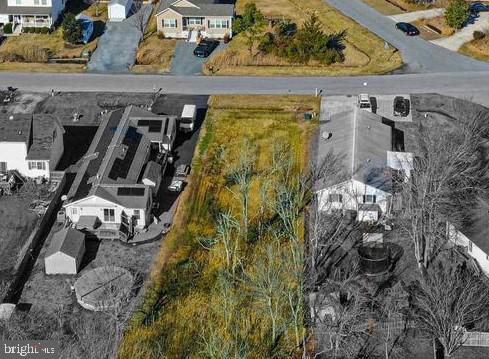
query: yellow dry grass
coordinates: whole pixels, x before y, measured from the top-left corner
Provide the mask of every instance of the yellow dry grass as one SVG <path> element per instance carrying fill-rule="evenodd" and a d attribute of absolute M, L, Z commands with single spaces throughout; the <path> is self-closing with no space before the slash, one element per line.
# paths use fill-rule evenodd
<path fill-rule="evenodd" d="M 473 57 L 478 60 L 485 61 L 489 62 L 489 35 L 486 35 L 486 37 L 482 39 L 477 40 L 473 40 L 465 44 L 460 48 L 459 52 L 467 56 Z"/>
<path fill-rule="evenodd" d="M 233 39 L 228 49 L 216 55 L 207 62 L 204 68 L 205 73 L 221 75 L 347 75 L 354 75 L 374 73 L 384 73 L 394 70 L 402 65 L 402 60 L 399 52 L 392 48 L 386 49 L 384 41 L 368 31 L 352 20 L 344 16 L 321 0 L 310 0 L 306 2 L 297 0 L 256 0 L 256 4 L 266 16 L 277 17 L 284 17 L 292 20 L 300 26 L 307 17 L 310 12 L 315 11 L 318 15 L 326 32 L 335 33 L 347 30 L 345 56 L 345 63 L 326 66 L 322 66 L 315 63 L 309 65 L 291 65 L 271 56 L 250 56 L 242 38 L 239 34 Z M 237 12 L 242 13 L 247 0 L 237 0 Z"/>

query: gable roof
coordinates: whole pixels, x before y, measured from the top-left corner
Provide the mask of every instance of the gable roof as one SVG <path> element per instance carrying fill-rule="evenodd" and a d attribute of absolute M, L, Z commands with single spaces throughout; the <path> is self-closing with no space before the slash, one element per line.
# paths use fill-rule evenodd
<path fill-rule="evenodd" d="M 32 138 L 32 144 L 29 149 L 27 156 L 27 160 L 49 160 L 51 157 L 52 144 L 54 143 L 54 131 L 56 131 L 56 136 L 62 136 L 65 131 L 57 117 L 47 114 L 36 115 L 33 115 Z"/>
<path fill-rule="evenodd" d="M 341 158 L 345 170 L 351 178 L 381 190 L 388 191 L 390 187 L 390 177 L 386 171 L 387 167 L 387 151 L 392 150 L 392 129 L 381 122 L 381 117 L 353 106 L 346 105 L 344 111 L 337 112 L 331 115 L 328 121 L 320 125 L 321 134 L 318 139 L 318 163 L 321 164 L 325 157 L 331 152 Z M 331 138 L 325 138 L 329 132 Z"/>
<path fill-rule="evenodd" d="M 234 14 L 234 5 L 232 4 L 219 3 L 219 1 L 209 0 L 187 0 L 187 2 L 192 4 L 195 6 L 175 6 L 175 3 L 181 0 L 162 0 L 156 13 L 158 15 L 167 10 L 172 10 L 184 16 L 227 16 L 232 17 Z"/>
<path fill-rule="evenodd" d="M 50 6 L 8 6 L 8 0 L 0 1 L 0 14 L 17 15 L 51 15 L 52 7 Z"/>
<path fill-rule="evenodd" d="M 69 227 L 61 230 L 53 234 L 50 245 L 46 253 L 45 258 L 46 258 L 56 253 L 60 252 L 74 258 L 79 258 L 79 256 L 83 254 L 85 235 L 81 232 L 75 229 Z"/>

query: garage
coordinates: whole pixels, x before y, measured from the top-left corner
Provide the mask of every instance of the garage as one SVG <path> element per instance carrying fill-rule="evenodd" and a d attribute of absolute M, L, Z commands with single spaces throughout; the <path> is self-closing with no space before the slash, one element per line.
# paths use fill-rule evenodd
<path fill-rule="evenodd" d="M 132 0 L 111 0 L 108 6 L 108 17 L 109 21 L 122 21 L 127 18 L 131 9 L 133 2 Z"/>

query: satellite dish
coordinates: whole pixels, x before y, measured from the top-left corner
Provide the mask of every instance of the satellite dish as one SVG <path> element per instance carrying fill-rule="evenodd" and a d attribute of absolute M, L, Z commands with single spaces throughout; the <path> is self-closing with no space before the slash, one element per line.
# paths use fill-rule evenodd
<path fill-rule="evenodd" d="M 322 131 L 321 138 L 324 140 L 329 140 L 332 136 L 333 134 L 330 132 L 324 131 L 323 133 Z"/>
<path fill-rule="evenodd" d="M 66 201 L 67 200 L 67 196 L 66 195 L 62 195 L 61 198 L 62 201 Z"/>

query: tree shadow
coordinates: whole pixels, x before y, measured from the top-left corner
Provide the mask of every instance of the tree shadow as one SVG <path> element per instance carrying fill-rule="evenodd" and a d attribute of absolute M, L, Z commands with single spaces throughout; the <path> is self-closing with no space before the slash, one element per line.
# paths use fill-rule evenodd
<path fill-rule="evenodd" d="M 327 44 L 328 49 L 333 49 L 339 51 L 344 51 L 346 47 L 344 43 L 346 36 L 346 30 L 343 30 L 343 31 L 330 35 L 330 38 Z"/>

